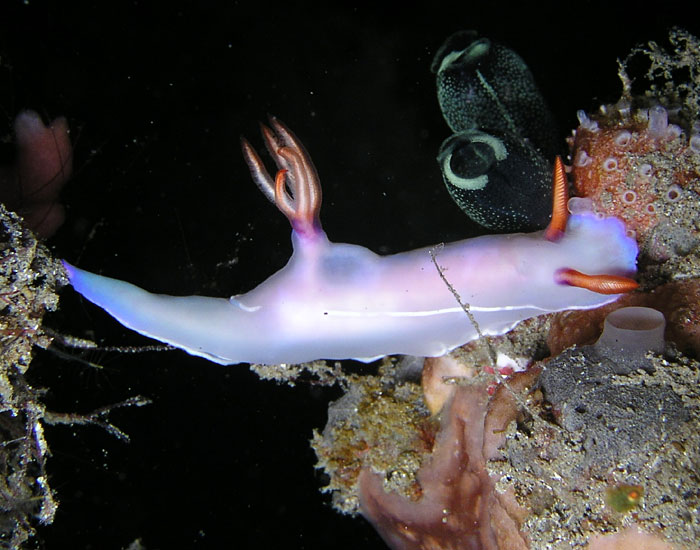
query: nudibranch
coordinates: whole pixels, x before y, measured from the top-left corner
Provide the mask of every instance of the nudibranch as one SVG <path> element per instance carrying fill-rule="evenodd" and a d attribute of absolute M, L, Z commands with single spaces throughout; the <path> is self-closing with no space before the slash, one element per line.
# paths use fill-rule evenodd
<path fill-rule="evenodd" d="M 293 254 L 286 266 L 249 292 L 229 298 L 177 297 L 150 293 L 130 283 L 90 273 L 63 262 L 73 289 L 133 330 L 220 364 L 251 363 L 271 364 L 304 362 L 319 359 L 353 359 L 368 361 L 393 353 L 437 357 L 475 338 L 480 334 L 491 335 L 505 333 L 520 321 L 548 312 L 596 307 L 615 300 L 619 294 L 637 286 L 631 278 L 635 271 L 637 247 L 620 220 L 582 212 L 567 216 L 567 182 L 560 159 L 555 170 L 555 213 L 547 230 L 526 234 L 489 235 L 382 257 L 361 246 L 330 242 L 320 224 L 321 188 L 314 165 L 298 138 L 279 120 L 272 118 L 269 127 L 262 126 L 264 141 L 279 170 L 273 180 L 249 142 L 242 140 L 243 152 L 256 184 L 291 222 Z M 465 313 L 463 305 L 469 308 L 472 318 Z"/>

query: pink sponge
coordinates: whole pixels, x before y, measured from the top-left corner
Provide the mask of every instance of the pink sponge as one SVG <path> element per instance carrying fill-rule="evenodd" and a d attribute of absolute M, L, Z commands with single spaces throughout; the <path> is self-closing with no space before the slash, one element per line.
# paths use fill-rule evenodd
<path fill-rule="evenodd" d="M 14 168 L 4 170 L 0 177 L 0 200 L 10 208 L 16 210 L 24 217 L 25 225 L 44 238 L 51 236 L 63 222 L 65 216 L 63 207 L 58 201 L 60 189 L 70 178 L 72 171 L 72 149 L 67 121 L 64 117 L 57 118 L 46 127 L 39 115 L 33 111 L 23 111 L 16 117 L 14 126 L 17 148 L 17 158 Z"/>

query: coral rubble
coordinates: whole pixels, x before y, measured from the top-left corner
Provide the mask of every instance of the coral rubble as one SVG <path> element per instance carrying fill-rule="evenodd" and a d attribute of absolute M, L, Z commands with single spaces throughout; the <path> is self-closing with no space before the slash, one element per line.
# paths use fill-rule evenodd
<path fill-rule="evenodd" d="M 62 270 L 59 262 L 51 257 L 47 249 L 39 243 L 30 231 L 22 227 L 20 218 L 0 205 L 0 298 L 2 302 L 0 337 L 2 344 L 0 368 L 0 522 L 0 548 L 18 548 L 34 534 L 37 524 L 52 523 L 57 506 L 45 468 L 48 450 L 44 437 L 43 423 L 47 414 L 41 400 L 41 392 L 28 384 L 25 375 L 31 361 L 34 346 L 47 347 L 51 341 L 41 329 L 43 314 L 57 308 L 58 298 L 55 291 L 62 283 Z"/>
<path fill-rule="evenodd" d="M 542 399 L 531 407 L 531 422 L 510 426 L 502 458 L 489 464 L 490 471 L 500 477 L 500 490 L 514 490 L 518 501 L 531 511 L 523 526 L 531 539 L 533 548 L 583 547 L 593 534 L 611 532 L 635 525 L 649 532 L 657 532 L 683 549 L 691 541 L 700 540 L 700 486 L 695 472 L 700 455 L 700 439 L 696 430 L 700 419 L 700 363 L 679 357 L 671 358 L 650 355 L 638 363 L 639 370 L 624 375 L 614 374 L 617 360 L 601 355 L 591 346 L 569 349 L 547 364 L 539 381 Z M 638 504 L 627 509 L 612 505 L 611 491 L 637 486 L 642 496 Z"/>
<path fill-rule="evenodd" d="M 579 112 L 580 125 L 569 140 L 576 201 L 586 201 L 602 214 L 623 218 L 640 243 L 639 274 L 641 289 L 597 310 L 565 312 L 531 319 L 504 336 L 481 338 L 442 358 L 426 360 L 422 375 L 422 401 L 417 381 L 394 379 L 386 363 L 378 377 L 348 380 L 348 395 L 332 407 L 327 428 L 313 439 L 320 466 L 328 473 L 336 507 L 345 513 L 363 513 L 392 548 L 445 548 L 562 550 L 624 548 L 695 549 L 700 541 L 700 435 L 700 364 L 696 360 L 700 352 L 700 40 L 676 28 L 670 34 L 671 54 L 654 44 L 636 48 L 619 66 L 624 89 L 621 100 L 591 115 Z M 662 313 L 639 309 L 627 310 L 632 322 L 597 343 L 607 315 L 625 306 L 653 307 Z M 626 63 L 636 55 L 649 60 L 648 85 L 644 95 L 634 94 Z M 633 333 L 635 326 L 655 330 L 655 341 L 642 350 L 640 333 L 619 348 L 615 344 Z M 678 68 L 690 78 L 677 83 Z M 396 471 L 405 483 L 395 485 Z M 376 416 L 378 411 L 392 411 L 388 416 Z"/>

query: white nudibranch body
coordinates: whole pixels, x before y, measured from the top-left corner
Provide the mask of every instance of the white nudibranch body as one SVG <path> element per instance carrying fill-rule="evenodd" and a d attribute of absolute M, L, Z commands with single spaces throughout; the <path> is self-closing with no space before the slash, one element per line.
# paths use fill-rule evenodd
<path fill-rule="evenodd" d="M 296 363 L 319 359 L 355 359 L 367 361 L 395 353 L 437 357 L 477 337 L 478 332 L 442 278 L 436 264 L 470 310 L 484 335 L 502 334 L 522 320 L 548 312 L 596 307 L 617 299 L 618 294 L 635 285 L 627 276 L 634 274 L 637 248 L 620 219 L 599 217 L 587 211 L 569 217 L 562 236 L 548 241 L 544 232 L 483 236 L 441 246 L 381 257 L 361 246 L 329 242 L 318 221 L 321 191 L 313 164 L 297 139 L 279 120 L 271 119 L 272 130 L 264 128 L 262 132 L 280 170 L 274 181 L 266 172 L 259 157 L 247 142 L 243 142 L 244 153 L 257 185 L 292 222 L 293 255 L 286 266 L 248 293 L 227 298 L 179 297 L 152 294 L 129 283 L 93 274 L 64 263 L 73 288 L 133 330 L 220 364 L 251 363 Z M 578 276 L 596 281 L 580 283 Z"/>

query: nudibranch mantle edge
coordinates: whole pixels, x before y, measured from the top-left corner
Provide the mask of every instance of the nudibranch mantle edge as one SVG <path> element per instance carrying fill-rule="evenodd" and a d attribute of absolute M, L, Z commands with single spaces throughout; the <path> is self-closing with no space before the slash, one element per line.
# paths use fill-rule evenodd
<path fill-rule="evenodd" d="M 432 251 L 441 271 L 469 308 L 483 335 L 504 334 L 522 320 L 548 312 L 599 307 L 637 286 L 630 277 L 635 274 L 637 246 L 620 220 L 582 212 L 553 221 L 547 231 L 485 236 L 381 257 L 363 246 L 330 242 L 320 224 L 321 187 L 313 163 L 299 140 L 283 123 L 272 117 L 269 127 L 263 126 L 264 141 L 279 170 L 274 179 L 268 174 L 259 156 L 245 139 L 241 145 L 253 178 L 263 193 L 288 217 L 292 226 L 293 253 L 286 266 L 249 292 L 226 299 L 195 296 L 182 297 L 153 294 L 126 282 L 91 273 L 64 262 L 70 283 L 78 293 L 105 310 L 128 328 L 220 364 L 253 363 L 266 364 L 299 363 L 320 359 L 353 359 L 368 361 L 392 354 L 439 356 L 478 337 L 478 332 L 442 278 L 431 257 Z M 557 162 L 560 185 L 566 185 L 562 163 Z"/>

